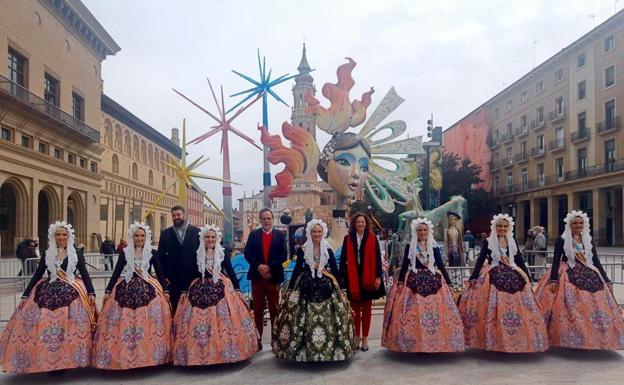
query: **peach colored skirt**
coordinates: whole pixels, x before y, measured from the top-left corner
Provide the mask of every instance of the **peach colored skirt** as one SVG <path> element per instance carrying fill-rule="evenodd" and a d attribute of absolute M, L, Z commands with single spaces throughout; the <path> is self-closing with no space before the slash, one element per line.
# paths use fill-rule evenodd
<path fill-rule="evenodd" d="M 399 286 L 395 284 L 388 293 L 384 313 L 383 331 L 381 345 L 392 351 L 401 352 L 455 352 L 464 350 L 464 337 L 462 320 L 450 290 L 440 273 L 432 273 L 428 270 L 419 269 L 417 273 L 409 272 L 405 284 Z"/>
<path fill-rule="evenodd" d="M 568 263 L 562 262 L 559 271 L 559 284 L 556 292 L 552 292 L 548 286 L 550 277 L 550 270 L 542 277 L 536 290 L 536 296 L 546 314 L 549 342 L 551 346 L 578 349 L 594 349 L 617 350 L 624 349 L 624 323 L 618 306 L 612 294 L 602 280 L 598 272 L 577 261 L 575 269 L 569 269 Z"/>
<path fill-rule="evenodd" d="M 172 330 L 172 318 L 170 306 L 164 295 L 159 283 L 151 278 L 149 283 L 139 276 L 135 275 L 128 284 L 123 277 L 117 281 L 109 298 L 103 306 L 100 315 L 94 339 L 94 352 L 92 360 L 92 366 L 102 369 L 119 370 L 160 365 L 171 361 L 171 353 L 173 341 Z"/>
<path fill-rule="evenodd" d="M 476 283 L 466 288 L 461 298 L 459 308 L 462 318 L 466 340 L 466 346 L 493 351 L 514 353 L 541 352 L 548 349 L 548 338 L 543 315 L 529 283 L 525 282 L 522 274 L 512 267 L 502 264 L 495 267 L 488 266 L 484 267 Z"/>
<path fill-rule="evenodd" d="M 3 371 L 14 373 L 34 373 L 82 367 L 87 367 L 90 361 L 92 346 L 92 327 L 87 308 L 77 291 L 73 286 L 59 279 L 53 282 L 46 278 L 39 281 L 31 293 L 23 307 L 16 309 L 6 327 L 0 340 L 0 354 Z M 80 278 L 76 277 L 74 283 L 80 285 L 86 291 Z"/>
<path fill-rule="evenodd" d="M 221 279 L 215 284 L 211 278 L 196 279 L 192 282 L 186 295 L 180 298 L 179 304 L 174 319 L 174 365 L 182 366 L 207 365 L 236 362 L 248 359 L 256 353 L 258 349 L 257 342 L 259 338 L 253 319 L 247 306 L 235 291 L 231 282 L 227 277 L 221 274 Z"/>

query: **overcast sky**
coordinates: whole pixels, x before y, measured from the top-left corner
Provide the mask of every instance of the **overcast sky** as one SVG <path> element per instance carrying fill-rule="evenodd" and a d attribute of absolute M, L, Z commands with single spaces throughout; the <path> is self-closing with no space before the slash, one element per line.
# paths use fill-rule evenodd
<path fill-rule="evenodd" d="M 352 74 L 356 83 L 350 95 L 358 97 L 372 85 L 376 88 L 370 112 L 392 85 L 406 101 L 389 118 L 406 120 L 409 136 L 426 135 L 426 121 L 430 113 L 434 113 L 435 124 L 446 128 L 532 69 L 534 40 L 536 64 L 542 62 L 624 7 L 624 0 L 543 0 L 468 1 L 364 0 L 350 1 L 326 0 L 242 1 L 82 0 L 122 49 L 119 53 L 106 59 L 103 64 L 104 92 L 169 138 L 171 127 L 181 127 L 182 118 L 187 118 L 187 138 L 191 139 L 208 130 L 214 121 L 171 91 L 175 87 L 216 114 L 206 79 L 210 78 L 214 85 L 223 84 L 226 96 L 251 86 L 230 71 L 236 69 L 258 78 L 256 50 L 260 49 L 275 77 L 287 73 L 295 74 L 301 55 L 302 41 L 306 42 L 308 58 L 322 105 L 329 104 L 319 93 L 323 83 L 336 81 L 335 71 L 347 55 L 359 63 Z M 233 188 L 235 200 L 262 187 L 262 153 L 235 136 L 230 136 L 232 179 L 244 184 Z M 199 171 L 221 177 L 222 167 L 218 135 L 197 145 L 189 146 L 190 160 L 204 154 L 212 159 Z M 261 104 L 257 103 L 235 121 L 235 127 L 260 142 L 256 125 L 261 119 Z M 272 99 L 269 104 L 270 132 L 277 133 L 284 120 L 290 120 L 290 109 Z M 221 203 L 221 184 L 202 180 L 201 185 L 216 202 Z M 292 105 L 292 82 L 286 82 L 274 90 Z M 225 105 L 231 107 L 240 99 L 227 97 Z M 329 136 L 316 134 L 323 147 Z M 272 177 L 283 168 L 273 166 Z"/>

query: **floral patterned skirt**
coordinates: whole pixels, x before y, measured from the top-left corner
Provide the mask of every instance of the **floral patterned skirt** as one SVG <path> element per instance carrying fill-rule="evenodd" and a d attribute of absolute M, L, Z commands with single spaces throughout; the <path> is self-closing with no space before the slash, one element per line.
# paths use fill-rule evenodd
<path fill-rule="evenodd" d="M 452 294 L 446 283 L 439 273 L 432 273 L 428 270 L 423 269 L 414 274 L 410 269 L 407 281 L 420 283 L 421 288 L 409 287 L 412 285 L 394 285 L 388 294 L 385 307 L 383 329 L 381 345 L 392 351 L 401 352 L 455 352 L 464 350 L 464 337 L 462 320 Z M 435 279 L 419 279 L 415 277 L 425 275 Z M 426 284 L 425 280 L 430 281 L 435 284 Z M 431 290 L 439 285 L 437 290 Z"/>
<path fill-rule="evenodd" d="M 520 276 L 512 279 L 508 270 L 512 268 L 502 264 L 496 267 L 488 266 L 484 267 L 476 283 L 466 288 L 461 298 L 459 308 L 463 323 L 467 347 L 510 353 L 541 352 L 548 349 L 548 339 L 544 317 L 532 290 L 530 284 L 518 285 L 518 279 L 524 279 L 518 271 L 514 271 Z M 508 277 L 512 284 L 506 286 L 503 282 L 491 283 L 492 277 L 499 280 L 503 277 Z"/>
<path fill-rule="evenodd" d="M 5 329 L 0 340 L 0 353 L 3 371 L 14 373 L 34 373 L 82 367 L 87 367 L 90 362 L 92 346 L 92 330 L 87 308 L 74 287 L 60 279 L 51 282 L 47 279 L 42 279 L 35 286 L 23 307 L 16 309 Z M 85 293 L 84 283 L 76 276 L 74 283 L 83 286 Z"/>
<path fill-rule="evenodd" d="M 254 355 L 258 349 L 257 343 L 259 336 L 248 307 L 235 291 L 231 282 L 227 277 L 221 274 L 221 279 L 215 284 L 211 278 L 195 279 L 190 285 L 188 294 L 181 297 L 174 318 L 174 365 L 182 366 L 207 365 L 236 362 L 248 359 Z"/>
<path fill-rule="evenodd" d="M 170 306 L 158 282 L 149 283 L 141 277 L 134 275 L 128 284 L 123 277 L 119 279 L 107 301 L 103 306 L 98 321 L 97 330 L 94 337 L 94 352 L 92 365 L 101 369 L 119 370 L 160 365 L 171 361 L 171 354 L 173 341 L 171 324 L 172 318 Z"/>
<path fill-rule="evenodd" d="M 354 326 L 350 306 L 348 300 L 333 279 L 325 275 L 320 278 L 313 278 L 307 268 L 297 280 L 292 291 L 286 293 L 283 297 L 280 306 L 280 311 L 272 331 L 272 349 L 277 357 L 293 361 L 312 362 L 343 361 L 351 358 L 354 353 Z M 329 284 L 331 288 L 328 298 L 303 292 L 301 288 L 318 287 L 326 287 Z M 324 282 L 309 282 L 312 280 L 319 280 Z"/>
<path fill-rule="evenodd" d="M 550 345 L 558 347 L 581 349 L 594 349 L 617 350 L 624 349 L 624 323 L 618 306 L 613 296 L 602 280 L 597 272 L 581 263 L 576 263 L 574 269 L 570 269 L 567 263 L 562 262 L 559 269 L 559 284 L 556 292 L 552 292 L 549 287 L 550 269 L 541 279 L 536 291 L 536 297 L 545 311 Z"/>

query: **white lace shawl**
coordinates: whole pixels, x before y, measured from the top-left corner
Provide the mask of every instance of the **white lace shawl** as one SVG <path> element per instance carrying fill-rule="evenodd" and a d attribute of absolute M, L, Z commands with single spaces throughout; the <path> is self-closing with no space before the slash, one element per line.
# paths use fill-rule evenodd
<path fill-rule="evenodd" d="M 321 219 L 313 219 L 306 225 L 306 241 L 303 246 L 304 254 L 304 259 L 310 270 L 312 277 L 321 278 L 323 269 L 327 264 L 329 260 L 329 255 L 328 248 L 330 248 L 329 244 L 326 238 L 328 233 L 327 225 Z M 316 264 L 314 260 L 314 255 L 313 251 L 314 249 L 311 234 L 312 228 L 317 225 L 321 225 L 323 232 L 319 247 L 320 247 L 320 252 L 319 269 L 313 268 Z"/>
<path fill-rule="evenodd" d="M 571 223 L 574 218 L 582 218 L 584 223 L 583 229 L 581 234 L 582 238 L 582 242 L 584 250 L 580 251 L 586 256 L 586 265 L 593 268 L 592 251 L 592 238 L 590 234 L 590 225 L 588 215 L 581 211 L 573 210 L 568 213 L 564 220 L 565 226 L 563 234 L 561 236 L 564 242 L 563 249 L 567 257 L 567 263 L 570 268 L 574 268 L 576 263 L 576 251 L 574 246 L 574 242 L 571 230 Z"/>
<path fill-rule="evenodd" d="M 152 236 L 150 226 L 136 222 L 130 225 L 127 236 L 127 246 L 123 249 L 125 254 L 126 262 L 122 274 L 127 282 L 130 282 L 134 272 L 140 273 L 135 269 L 138 262 L 141 268 L 140 276 L 144 277 L 148 274 L 150 263 L 152 256 Z M 144 230 L 146 235 L 142 253 L 139 257 L 135 256 L 135 247 L 133 237 L 137 230 L 141 229 Z"/>
<path fill-rule="evenodd" d="M 216 284 L 220 278 L 221 270 L 221 265 L 224 260 L 225 256 L 223 247 L 221 245 L 222 235 L 221 231 L 218 227 L 210 226 L 205 226 L 200 229 L 199 236 L 199 246 L 196 254 L 198 270 L 201 274 L 203 281 L 207 268 L 211 272 L 213 281 Z M 216 242 L 214 250 L 214 254 L 211 258 L 208 254 L 208 251 L 205 245 L 204 237 L 210 230 L 216 233 Z"/>
<path fill-rule="evenodd" d="M 420 262 L 425 266 L 433 273 L 435 272 L 435 261 L 433 248 L 438 246 L 433 235 L 433 224 L 429 219 L 423 218 L 417 218 L 411 222 L 411 236 L 410 247 L 408 255 L 413 273 L 417 271 L 416 264 L 416 258 L 419 258 Z M 421 224 L 427 225 L 428 229 L 427 248 L 425 251 L 421 250 L 420 252 L 425 258 L 418 257 L 419 251 L 417 231 Z"/>
<path fill-rule="evenodd" d="M 518 252 L 518 248 L 513 236 L 514 224 L 512 217 L 507 214 L 496 214 L 491 221 L 491 231 L 488 240 L 488 247 L 491 251 L 492 263 L 493 267 L 499 265 L 502 254 L 501 255 L 502 250 L 499 244 L 496 226 L 500 221 L 504 220 L 508 222 L 508 229 L 506 234 L 507 244 L 508 244 L 507 248 L 509 252 L 509 263 L 512 267 L 516 267 L 514 258 Z"/>
<path fill-rule="evenodd" d="M 77 253 L 75 247 L 75 232 L 72 225 L 64 221 L 56 221 L 49 226 L 48 233 L 48 247 L 45 254 L 45 260 L 47 268 L 50 274 L 50 282 L 54 282 L 58 278 L 57 271 L 57 260 L 58 250 L 54 236 L 58 228 L 63 228 L 68 232 L 67 249 L 66 247 L 68 261 L 65 273 L 68 281 L 72 284 L 76 274 L 74 274 L 78 261 Z"/>

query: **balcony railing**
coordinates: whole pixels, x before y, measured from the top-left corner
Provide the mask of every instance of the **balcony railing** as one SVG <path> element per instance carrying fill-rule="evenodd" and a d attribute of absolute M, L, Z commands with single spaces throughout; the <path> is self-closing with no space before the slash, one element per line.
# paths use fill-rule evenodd
<path fill-rule="evenodd" d="M 515 155 L 515 161 L 517 162 L 521 162 L 528 161 L 529 157 L 527 152 L 525 151 Z"/>
<path fill-rule="evenodd" d="M 61 125 L 72 132 L 80 135 L 94 142 L 99 142 L 100 138 L 100 133 L 82 121 L 63 111 L 58 107 L 35 95 L 25 88 L 5 77 L 0 75 L 0 96 L 7 95 L 26 105 L 45 117 L 50 118 L 56 123 Z"/>
<path fill-rule="evenodd" d="M 514 160 L 513 156 L 508 157 L 510 158 L 504 158 L 502 159 L 502 163 L 503 167 L 512 167 L 514 164 Z"/>
<path fill-rule="evenodd" d="M 559 138 L 549 142 L 548 147 L 549 151 L 556 151 L 561 150 L 565 148 L 565 142 L 564 138 Z"/>
<path fill-rule="evenodd" d="M 574 143 L 590 139 L 590 128 L 586 127 L 586 128 L 578 130 L 578 131 L 572 133 L 571 136 L 571 141 Z"/>
<path fill-rule="evenodd" d="M 541 156 L 545 154 L 545 147 L 535 147 L 531 149 L 530 153 L 531 157 L 536 157 Z"/>
<path fill-rule="evenodd" d="M 515 136 L 518 137 L 528 134 L 528 126 L 524 125 L 526 126 L 522 126 L 516 127 L 515 132 Z"/>
<path fill-rule="evenodd" d="M 488 144 L 490 148 L 494 148 L 498 146 L 500 143 L 500 138 L 496 138 L 492 137 L 493 138 L 488 139 Z"/>
<path fill-rule="evenodd" d="M 612 119 L 601 122 L 597 124 L 597 133 L 600 134 L 607 132 L 613 131 L 618 129 L 621 128 L 621 121 L 620 116 L 617 116 Z"/>
<path fill-rule="evenodd" d="M 548 118 L 549 122 L 555 123 L 556 122 L 560 120 L 565 118 L 566 114 L 566 109 L 564 108 L 560 110 L 557 109 L 553 111 L 549 112 Z"/>
<path fill-rule="evenodd" d="M 508 143 L 512 141 L 514 136 L 512 132 L 505 132 L 501 137 L 501 142 L 504 143 Z"/>
<path fill-rule="evenodd" d="M 498 195 L 504 195 L 516 191 L 518 192 L 537 189 L 562 183 L 595 176 L 599 176 L 605 174 L 624 171 L 624 159 L 621 159 L 593 166 L 566 172 L 561 175 L 555 175 L 543 176 L 533 180 L 529 180 L 527 185 L 522 183 L 513 185 L 510 192 L 508 186 L 501 187 L 498 191 Z M 492 191 L 496 194 L 496 190 Z"/>
<path fill-rule="evenodd" d="M 534 130 L 544 128 L 546 125 L 546 121 L 544 120 L 539 121 L 535 120 L 532 120 L 530 124 L 531 131 L 532 130 Z"/>

